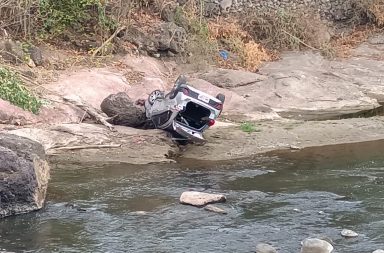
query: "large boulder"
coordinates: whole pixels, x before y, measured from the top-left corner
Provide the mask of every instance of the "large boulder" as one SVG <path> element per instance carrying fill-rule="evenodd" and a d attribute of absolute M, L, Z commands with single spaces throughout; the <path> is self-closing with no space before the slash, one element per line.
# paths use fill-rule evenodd
<path fill-rule="evenodd" d="M 0 218 L 7 216 L 30 212 L 42 208 L 45 200 L 46 193 L 49 177 L 50 170 L 45 158 L 45 152 L 42 145 L 29 139 L 14 135 L 8 134 L 0 134 Z"/>
<path fill-rule="evenodd" d="M 169 51 L 176 54 L 184 52 L 185 50 L 187 39 L 187 33 L 185 29 L 176 25 L 175 23 L 171 22 L 166 22 L 168 23 L 161 24 L 160 27 L 160 32 L 157 36 L 158 50 L 161 51 Z"/>
<path fill-rule="evenodd" d="M 102 111 L 110 117 L 111 117 L 110 123 L 117 125 L 121 125 L 126 126 L 140 128 L 145 126 L 147 122 L 144 107 L 135 105 L 135 101 L 134 103 L 125 92 L 118 92 L 120 93 L 110 95 L 102 101 L 101 106 Z"/>

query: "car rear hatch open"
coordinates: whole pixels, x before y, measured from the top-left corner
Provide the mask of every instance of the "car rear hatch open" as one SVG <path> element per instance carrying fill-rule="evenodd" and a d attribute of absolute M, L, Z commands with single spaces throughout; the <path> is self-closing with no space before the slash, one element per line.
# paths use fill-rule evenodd
<path fill-rule="evenodd" d="M 200 130 L 205 127 L 206 127 L 208 122 L 210 121 L 209 116 L 211 115 L 211 111 L 207 108 L 193 102 L 188 102 L 184 110 L 179 112 L 178 116 L 174 119 L 178 122 L 183 125 L 196 130 Z"/>

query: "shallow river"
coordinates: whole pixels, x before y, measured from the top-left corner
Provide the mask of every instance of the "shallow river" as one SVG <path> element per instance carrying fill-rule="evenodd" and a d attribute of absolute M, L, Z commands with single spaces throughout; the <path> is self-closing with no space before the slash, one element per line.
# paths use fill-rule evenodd
<path fill-rule="evenodd" d="M 327 237 L 333 240 L 336 252 L 363 253 L 384 247 L 384 141 L 361 144 L 308 149 L 300 151 L 276 153 L 255 158 L 251 161 L 240 161 L 229 164 L 198 164 L 192 161 L 182 161 L 176 165 L 133 166 L 129 165 L 54 165 L 45 209 L 38 212 L 0 220 L 0 250 L 15 252 L 203 252 L 253 252 L 258 242 L 270 243 L 283 253 L 299 252 L 301 240 L 307 237 Z M 186 190 L 224 193 L 228 198 L 227 203 L 216 205 L 228 211 L 227 215 L 212 213 L 195 207 L 178 204 L 179 195 Z M 342 228 L 352 229 L 360 234 L 357 239 L 344 239 L 339 235 Z"/>

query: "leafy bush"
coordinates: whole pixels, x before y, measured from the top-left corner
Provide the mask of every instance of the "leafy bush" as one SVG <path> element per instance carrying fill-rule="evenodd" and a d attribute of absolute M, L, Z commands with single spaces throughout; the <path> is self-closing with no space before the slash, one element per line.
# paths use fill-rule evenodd
<path fill-rule="evenodd" d="M 245 122 L 240 125 L 240 128 L 242 131 L 247 133 L 260 132 L 260 130 L 256 128 L 255 124 L 250 122 Z"/>
<path fill-rule="evenodd" d="M 102 29 L 111 29 L 115 27 L 115 25 L 111 19 L 106 15 L 105 6 L 101 4 L 100 0 L 64 0 L 60 1 L 52 0 L 41 0 L 39 3 L 39 14 L 43 27 L 44 31 L 48 32 L 55 35 L 63 33 L 68 28 L 76 29 L 78 32 L 82 32 L 85 28 L 90 27 L 92 31 L 98 26 Z"/>
<path fill-rule="evenodd" d="M 33 94 L 30 93 L 23 84 L 22 80 L 14 73 L 8 69 L 0 66 L 0 98 L 8 101 L 24 109 L 32 112 L 37 114 L 42 104 L 40 100 L 36 98 Z"/>

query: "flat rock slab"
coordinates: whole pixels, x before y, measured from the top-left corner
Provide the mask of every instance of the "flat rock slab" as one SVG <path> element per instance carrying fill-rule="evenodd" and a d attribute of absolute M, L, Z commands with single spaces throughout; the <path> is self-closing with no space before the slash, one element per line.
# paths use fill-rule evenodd
<path fill-rule="evenodd" d="M 267 77 L 262 75 L 246 71 L 239 70 L 223 69 L 216 69 L 218 70 L 213 70 L 207 73 L 202 74 L 198 77 L 209 82 L 216 86 L 223 88 L 233 88 L 237 87 L 250 85 L 267 79 Z"/>
<path fill-rule="evenodd" d="M 204 206 L 208 204 L 225 202 L 226 201 L 226 197 L 224 195 L 220 194 L 213 194 L 205 193 L 194 191 L 186 191 L 188 192 L 183 192 L 180 198 L 180 203 L 182 204 L 186 204 L 196 206 Z"/>

